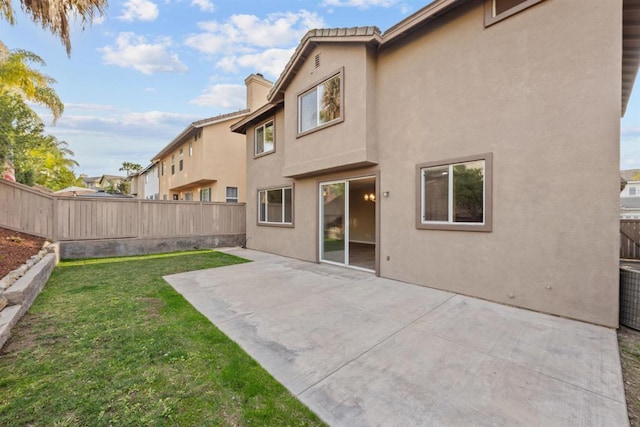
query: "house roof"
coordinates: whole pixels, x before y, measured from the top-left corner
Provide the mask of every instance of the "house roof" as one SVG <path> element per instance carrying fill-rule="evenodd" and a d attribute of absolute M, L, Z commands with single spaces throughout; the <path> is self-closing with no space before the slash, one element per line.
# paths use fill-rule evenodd
<path fill-rule="evenodd" d="M 185 139 L 193 136 L 196 130 L 203 127 L 220 123 L 248 115 L 250 110 L 244 109 L 236 112 L 223 114 L 203 119 L 193 122 L 188 126 L 173 140 L 151 159 L 152 164 L 158 162 L 163 157 L 185 141 Z"/>
<path fill-rule="evenodd" d="M 319 29 L 311 30 L 304 36 L 278 79 L 273 86 L 267 97 L 268 101 L 277 101 L 282 97 L 286 87 L 296 74 L 310 53 L 318 43 L 324 42 L 341 43 L 360 42 L 369 43 L 381 49 L 403 38 L 423 25 L 436 19 L 469 0 L 435 0 L 387 30 L 383 35 L 377 27 L 370 26 L 366 27 Z M 633 87 L 640 63 L 640 0 L 623 0 L 623 33 L 621 115 L 624 115 Z"/>
<path fill-rule="evenodd" d="M 626 181 L 634 181 L 633 177 L 640 173 L 640 169 L 630 169 L 628 170 L 621 170 L 620 172 L 621 178 L 622 178 Z"/>
<path fill-rule="evenodd" d="M 302 39 L 280 76 L 273 86 L 267 97 L 268 101 L 277 101 L 283 97 L 284 91 L 290 82 L 297 73 L 302 65 L 306 60 L 309 54 L 316 46 L 318 42 L 351 43 L 370 43 L 378 46 L 382 40 L 380 30 L 374 26 L 367 26 L 365 27 L 339 28 L 323 29 L 316 29 L 308 31 Z"/>
<path fill-rule="evenodd" d="M 626 109 L 632 90 L 640 63 L 640 0 L 624 0 L 623 5 L 623 40 L 622 63 L 622 100 L 621 115 L 625 114 Z"/>
<path fill-rule="evenodd" d="M 248 127 L 261 121 L 273 115 L 277 109 L 282 107 L 285 103 L 282 101 L 278 103 L 268 103 L 263 106 L 251 114 L 247 116 L 240 121 L 236 123 L 231 126 L 231 131 L 233 132 L 245 134 Z"/>

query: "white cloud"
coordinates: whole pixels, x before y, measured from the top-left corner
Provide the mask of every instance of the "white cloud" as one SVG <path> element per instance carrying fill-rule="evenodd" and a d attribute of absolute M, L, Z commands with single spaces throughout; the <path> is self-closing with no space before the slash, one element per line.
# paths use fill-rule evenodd
<path fill-rule="evenodd" d="M 390 7 L 397 3 L 397 0 L 323 0 L 322 5 L 325 6 L 350 7 L 355 7 L 361 9 L 367 9 L 370 7 Z"/>
<path fill-rule="evenodd" d="M 190 35 L 185 41 L 186 45 L 207 54 L 227 54 L 232 52 L 244 51 L 248 53 L 254 53 L 259 48 L 287 47 L 298 43 L 301 38 L 308 30 L 325 26 L 323 19 L 315 13 L 304 10 L 297 12 L 290 12 L 269 14 L 265 19 L 261 19 L 254 15 L 232 15 L 227 22 L 210 21 L 197 23 L 203 33 Z"/>
<path fill-rule="evenodd" d="M 68 104 L 81 111 L 76 114 L 64 114 L 55 127 L 47 127 L 47 133 L 67 142 L 75 154 L 74 158 L 81 164 L 76 172 L 83 172 L 95 177 L 104 173 L 119 173 L 118 169 L 123 161 L 131 161 L 145 165 L 167 144 L 175 138 L 190 123 L 203 117 L 200 116 L 170 112 L 152 111 L 132 112 L 105 105 L 77 104 Z"/>
<path fill-rule="evenodd" d="M 236 72 L 240 67 L 245 68 L 249 68 L 257 72 L 273 77 L 278 77 L 293 53 L 294 48 L 289 49 L 268 49 L 258 53 L 235 56 L 228 56 L 221 59 L 216 65 L 216 67 L 228 72 Z"/>
<path fill-rule="evenodd" d="M 191 5 L 199 7 L 201 11 L 206 12 L 212 12 L 216 9 L 215 8 L 214 4 L 209 0 L 192 0 Z"/>
<path fill-rule="evenodd" d="M 117 38 L 115 47 L 107 46 L 98 50 L 103 52 L 102 58 L 104 63 L 111 65 L 115 65 L 124 68 L 132 68 L 145 74 L 152 74 L 156 72 L 177 72 L 182 73 L 187 71 L 187 66 L 180 61 L 177 54 L 170 52 L 169 49 L 172 45 L 172 40 L 168 37 L 160 37 L 153 43 L 148 43 L 145 38 L 141 36 L 137 36 L 133 33 L 120 33 Z"/>
<path fill-rule="evenodd" d="M 198 97 L 189 102 L 201 106 L 215 107 L 227 109 L 239 110 L 245 108 L 246 103 L 245 86 L 243 85 L 227 84 L 218 84 L 210 86 Z"/>
<path fill-rule="evenodd" d="M 130 22 L 139 20 L 140 21 L 153 21 L 159 16 L 159 11 L 156 4 L 148 0 L 129 0 L 124 3 L 124 8 L 122 9 L 122 13 L 118 18 L 121 20 Z"/>

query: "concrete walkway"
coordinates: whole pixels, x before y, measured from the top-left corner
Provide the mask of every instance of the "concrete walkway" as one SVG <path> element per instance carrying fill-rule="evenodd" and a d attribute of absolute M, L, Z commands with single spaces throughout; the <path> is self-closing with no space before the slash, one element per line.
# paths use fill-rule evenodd
<path fill-rule="evenodd" d="M 230 253 L 255 261 L 251 263 L 169 276 L 164 278 L 226 334 L 240 345 L 279 381 L 329 424 L 339 426 L 382 425 L 447 425 L 626 426 L 628 422 L 616 335 L 614 330 L 492 303 L 451 293 L 375 277 L 371 274 L 348 269 L 305 262 L 250 250 L 230 249 Z"/>

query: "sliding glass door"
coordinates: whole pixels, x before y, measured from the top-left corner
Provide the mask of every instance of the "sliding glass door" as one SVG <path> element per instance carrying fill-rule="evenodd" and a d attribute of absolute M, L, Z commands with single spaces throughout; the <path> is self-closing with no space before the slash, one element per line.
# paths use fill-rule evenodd
<path fill-rule="evenodd" d="M 375 271 L 376 267 L 376 177 L 363 177 L 352 179 L 320 183 L 319 242 L 320 261 L 348 266 L 370 271 Z"/>
<path fill-rule="evenodd" d="M 320 189 L 321 200 L 320 207 L 320 218 L 321 222 L 320 233 L 320 251 L 320 260 L 345 264 L 348 248 L 346 244 L 347 240 L 347 230 L 344 223 L 347 219 L 348 210 L 346 193 L 347 189 L 346 181 L 331 183 L 321 184 Z"/>

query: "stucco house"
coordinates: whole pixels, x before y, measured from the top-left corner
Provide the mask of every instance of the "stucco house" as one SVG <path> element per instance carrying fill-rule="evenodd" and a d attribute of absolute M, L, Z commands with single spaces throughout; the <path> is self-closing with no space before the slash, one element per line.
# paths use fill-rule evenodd
<path fill-rule="evenodd" d="M 238 112 L 223 114 L 193 122 L 188 126 L 171 142 L 152 158 L 152 162 L 159 166 L 159 195 L 162 200 L 206 201 L 211 202 L 244 202 L 246 198 L 246 167 L 243 136 L 230 132 L 230 126 L 264 104 L 272 83 L 259 74 L 251 74 L 245 81 L 247 89 L 247 108 Z"/>
<path fill-rule="evenodd" d="M 312 30 L 305 35 L 268 96 L 268 103 L 231 127 L 233 131 L 247 135 L 247 247 L 292 257 L 367 270 L 381 276 L 612 327 L 618 326 L 619 176 L 620 116 L 624 113 L 638 67 L 638 35 L 640 31 L 640 0 L 436 0 L 383 33 L 374 27 Z M 589 197 L 566 189 L 582 187 L 586 172 L 590 177 Z"/>
<path fill-rule="evenodd" d="M 131 186 L 131 195 L 132 195 L 139 199 L 159 200 L 159 168 L 157 163 L 150 163 L 146 167 L 130 176 Z"/>

